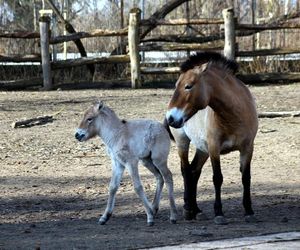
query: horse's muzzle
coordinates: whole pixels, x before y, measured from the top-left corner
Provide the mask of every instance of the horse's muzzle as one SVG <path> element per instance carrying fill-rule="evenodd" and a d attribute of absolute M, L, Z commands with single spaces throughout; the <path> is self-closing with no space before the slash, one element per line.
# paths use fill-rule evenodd
<path fill-rule="evenodd" d="M 183 126 L 184 122 L 182 118 L 180 119 L 175 120 L 173 116 L 169 116 L 167 119 L 168 124 L 172 127 L 177 128 L 179 128 Z"/>

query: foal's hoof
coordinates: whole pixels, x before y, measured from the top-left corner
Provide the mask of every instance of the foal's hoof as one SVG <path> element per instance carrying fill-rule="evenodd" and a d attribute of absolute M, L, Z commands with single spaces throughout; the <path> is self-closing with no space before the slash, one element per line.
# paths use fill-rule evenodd
<path fill-rule="evenodd" d="M 172 219 L 170 220 L 171 224 L 176 224 L 177 221 L 174 219 Z"/>
<path fill-rule="evenodd" d="M 253 215 L 246 215 L 245 217 L 245 221 L 248 223 L 257 223 L 258 221 L 258 219 Z"/>
<path fill-rule="evenodd" d="M 154 222 L 147 222 L 147 226 L 149 226 L 149 227 L 154 225 Z"/>
<path fill-rule="evenodd" d="M 99 219 L 98 224 L 103 225 L 105 225 L 106 221 L 104 220 L 100 220 Z"/>
<path fill-rule="evenodd" d="M 218 225 L 227 225 L 228 223 L 225 217 L 223 216 L 216 216 L 214 219 L 214 223 Z"/>

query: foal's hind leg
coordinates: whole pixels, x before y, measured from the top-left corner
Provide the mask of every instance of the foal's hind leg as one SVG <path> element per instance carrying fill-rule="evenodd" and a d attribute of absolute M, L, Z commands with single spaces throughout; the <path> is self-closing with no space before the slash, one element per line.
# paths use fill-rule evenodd
<path fill-rule="evenodd" d="M 250 191 L 251 181 L 251 163 L 253 150 L 253 146 L 252 146 L 247 148 L 247 149 L 240 152 L 240 170 L 242 174 L 242 181 L 244 190 L 243 193 L 243 204 L 245 211 L 245 218 L 246 222 L 257 222 L 257 220 L 254 216 L 254 213 L 252 208 L 251 195 Z"/>
<path fill-rule="evenodd" d="M 150 158 L 146 158 L 142 160 L 143 163 L 146 168 L 153 173 L 156 178 L 156 189 L 155 196 L 152 203 L 152 208 L 154 215 L 158 212 L 160 200 L 161 198 L 161 193 L 163 188 L 164 182 L 163 178 L 161 174 L 154 164 Z"/>
<path fill-rule="evenodd" d="M 106 223 L 109 219 L 111 217 L 115 202 L 115 197 L 116 193 L 121 181 L 123 174 L 124 170 L 124 166 L 123 166 L 117 161 L 113 159 L 112 160 L 113 164 L 112 169 L 112 176 L 109 187 L 109 196 L 106 209 L 103 215 L 100 217 L 99 222 L 102 225 Z"/>
<path fill-rule="evenodd" d="M 154 164 L 160 172 L 164 179 L 168 190 L 168 196 L 170 204 L 170 220 L 172 224 L 175 224 L 177 220 L 177 210 L 175 202 L 174 195 L 173 179 L 171 171 L 169 170 L 167 165 L 167 161 L 155 160 L 154 158 L 153 161 Z"/>
<path fill-rule="evenodd" d="M 154 224 L 153 217 L 153 213 L 150 202 L 148 200 L 144 192 L 144 191 L 140 178 L 138 170 L 138 161 L 134 161 L 129 164 L 126 165 L 133 181 L 134 187 L 135 192 L 136 192 L 142 201 L 144 205 L 146 211 L 147 217 L 147 222 L 148 226 L 152 226 Z"/>

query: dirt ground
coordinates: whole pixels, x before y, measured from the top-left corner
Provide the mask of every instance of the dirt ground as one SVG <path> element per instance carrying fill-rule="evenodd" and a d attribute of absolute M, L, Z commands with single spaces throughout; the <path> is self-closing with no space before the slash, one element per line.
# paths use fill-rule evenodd
<path fill-rule="evenodd" d="M 142 204 L 134 192 L 130 179 L 126 172 L 117 196 L 114 214 L 105 226 L 97 225 L 97 220 L 105 208 L 111 171 L 110 162 L 102 143 L 97 138 L 85 143 L 78 143 L 74 137 L 75 129 L 81 119 L 83 111 L 96 99 L 103 99 L 121 118 L 150 118 L 162 121 L 172 92 L 170 89 L 144 89 L 140 90 L 118 89 L 113 90 L 58 91 L 48 92 L 0 92 L 0 129 L 2 136 L 0 143 L 0 249 L 136 249 L 237 237 L 258 235 L 279 232 L 300 231 L 300 118 L 288 118 L 260 119 L 252 167 L 252 193 L 253 205 L 259 222 L 254 224 L 244 222 L 241 201 L 242 187 L 240 178 L 238 153 L 232 153 L 222 157 L 222 166 L 224 181 L 222 188 L 223 207 L 230 224 L 223 226 L 213 225 L 213 209 L 214 193 L 211 167 L 208 161 L 204 167 L 198 188 L 198 202 L 209 219 L 197 221 L 184 221 L 181 216 L 182 212 L 183 183 L 180 171 L 179 159 L 173 142 L 168 164 L 174 176 L 176 200 L 180 216 L 177 224 L 173 225 L 168 222 L 169 207 L 165 188 L 162 199 L 161 206 L 153 227 L 146 227 L 146 217 Z M 257 100 L 258 111 L 273 111 L 300 110 L 300 84 L 278 86 L 250 87 Z M 61 111 L 52 123 L 28 128 L 12 129 L 11 123 L 21 118 L 29 118 L 53 113 Z M 150 172 L 141 166 L 140 171 L 146 192 L 152 200 L 156 182 Z"/>

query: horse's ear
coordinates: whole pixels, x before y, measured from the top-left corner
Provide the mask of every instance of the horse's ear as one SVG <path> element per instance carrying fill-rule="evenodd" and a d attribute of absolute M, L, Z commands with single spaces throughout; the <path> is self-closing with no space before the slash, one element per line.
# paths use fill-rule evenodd
<path fill-rule="evenodd" d="M 104 105 L 103 101 L 100 100 L 96 102 L 96 108 L 97 110 L 101 110 Z"/>
<path fill-rule="evenodd" d="M 202 64 L 198 66 L 197 65 L 194 69 L 197 74 L 200 74 L 206 71 L 208 67 L 208 63 L 203 63 L 205 64 Z"/>

